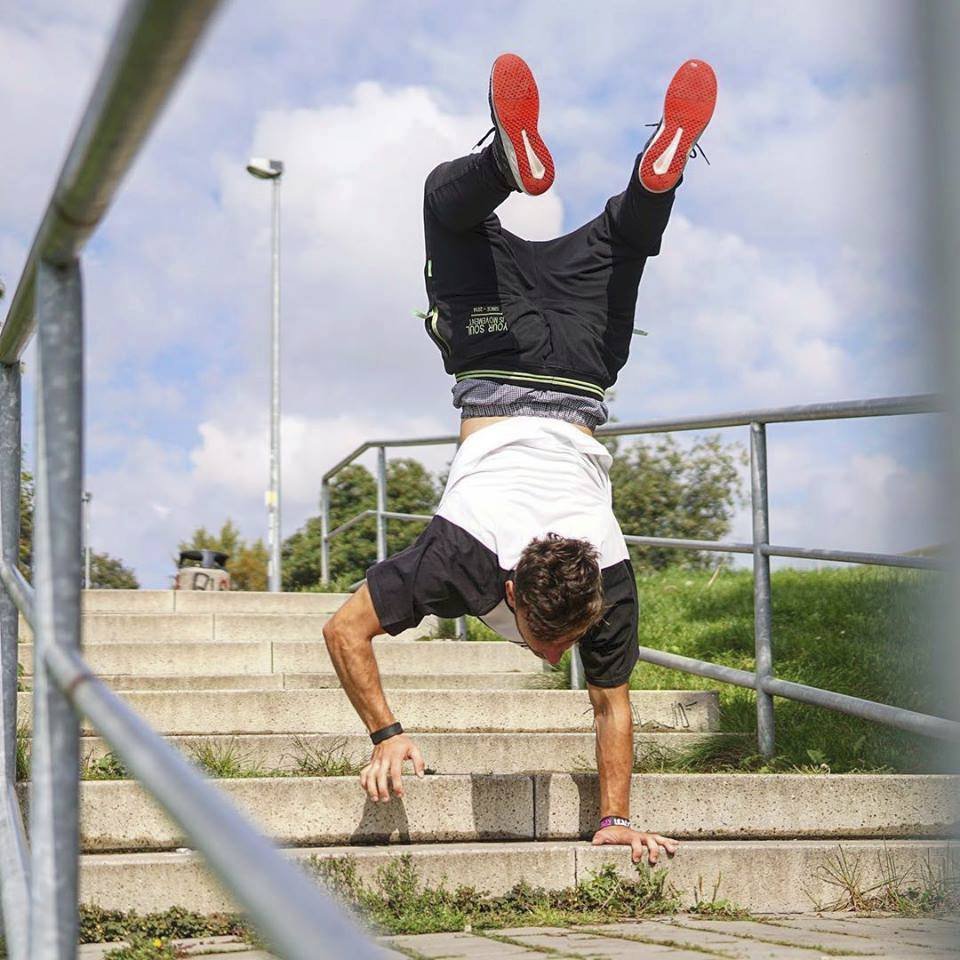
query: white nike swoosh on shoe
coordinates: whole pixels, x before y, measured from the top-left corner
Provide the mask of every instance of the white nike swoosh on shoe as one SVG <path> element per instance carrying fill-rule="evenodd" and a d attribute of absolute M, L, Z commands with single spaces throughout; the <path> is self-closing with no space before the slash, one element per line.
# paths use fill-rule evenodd
<path fill-rule="evenodd" d="M 682 127 L 679 126 L 670 144 L 661 156 L 652 165 L 653 172 L 658 175 L 662 175 L 667 172 L 673 160 L 679 144 L 683 131 Z"/>
<path fill-rule="evenodd" d="M 546 169 L 531 147 L 526 130 L 522 128 L 521 133 L 522 140 L 526 151 L 527 158 L 530 168 L 531 174 L 534 179 L 540 180 L 545 177 Z"/>

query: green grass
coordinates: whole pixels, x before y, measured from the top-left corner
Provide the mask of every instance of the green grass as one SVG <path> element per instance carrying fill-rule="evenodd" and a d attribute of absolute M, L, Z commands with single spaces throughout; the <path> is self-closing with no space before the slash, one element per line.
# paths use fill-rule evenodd
<path fill-rule="evenodd" d="M 622 878 L 612 864 L 607 864 L 574 887 L 550 892 L 521 883 L 504 896 L 492 897 L 471 887 L 428 886 L 422 883 L 409 854 L 396 858 L 378 870 L 373 885 L 363 883 L 351 858 L 311 859 L 307 865 L 331 893 L 354 910 L 377 933 L 410 934 L 532 926 L 567 926 L 580 923 L 596 923 L 674 913 L 680 907 L 678 898 L 663 869 L 652 870 L 645 864 L 636 865 L 636 877 Z"/>
<path fill-rule="evenodd" d="M 314 777 L 338 777 L 359 775 L 363 765 L 346 753 L 346 740 L 335 741 L 329 749 L 319 749 L 300 737 L 295 737 L 288 764 L 281 768 L 267 768 L 255 762 L 243 751 L 234 739 L 225 742 L 201 741 L 189 748 L 188 756 L 204 775 L 214 779 Z M 99 756 L 89 753 L 81 757 L 80 774 L 82 780 L 124 780 L 132 778 L 121 759 L 111 751 Z M 25 723 L 18 727 L 16 746 L 16 781 L 28 781 L 30 777 L 30 730 Z"/>
<path fill-rule="evenodd" d="M 955 709 L 934 693 L 931 681 L 938 658 L 927 595 L 936 575 L 858 568 L 809 571 L 783 570 L 772 575 L 774 672 L 781 678 L 942 716 L 951 716 Z M 775 702 L 777 757 L 769 763 L 756 756 L 754 692 L 641 662 L 630 680 L 633 689 L 719 689 L 721 701 L 721 729 L 729 734 L 750 733 L 749 737 L 730 736 L 697 748 L 676 762 L 655 756 L 639 758 L 641 769 L 732 770 L 799 770 L 813 772 L 895 771 L 928 772 L 951 769 L 939 742 L 823 709 L 778 698 Z M 642 645 L 746 670 L 754 666 L 753 581 L 750 571 L 723 571 L 710 586 L 710 574 L 673 571 L 638 579 L 641 610 L 638 642 Z"/>
<path fill-rule="evenodd" d="M 177 906 L 162 912 L 142 915 L 132 911 L 107 910 L 97 906 L 83 904 L 79 911 L 79 944 L 127 941 L 145 948 L 152 947 L 153 940 L 161 940 L 161 950 L 170 940 L 232 935 L 251 941 L 255 939 L 252 929 L 242 917 L 232 914 L 220 914 L 202 915 Z M 154 955 L 146 952 L 147 958 Z"/>
<path fill-rule="evenodd" d="M 289 776 L 325 777 L 356 776 L 360 774 L 363 764 L 357 762 L 346 753 L 346 739 L 338 740 L 328 749 L 322 749 L 311 744 L 297 736 L 294 740 L 294 749 L 292 757 L 293 768 L 285 773 Z"/>
<path fill-rule="evenodd" d="M 99 757 L 94 757 L 91 753 L 82 757 L 80 771 L 81 779 L 88 780 L 114 780 L 129 779 L 130 775 L 120 758 L 111 751 Z"/>

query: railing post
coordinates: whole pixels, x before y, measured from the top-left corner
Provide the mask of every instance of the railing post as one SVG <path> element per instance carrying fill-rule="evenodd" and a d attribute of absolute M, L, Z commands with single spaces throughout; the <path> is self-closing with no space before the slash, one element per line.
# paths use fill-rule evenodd
<path fill-rule="evenodd" d="M 762 680 L 773 677 L 773 663 L 771 639 L 772 612 L 771 602 L 770 559 L 761 549 L 769 543 L 769 520 L 765 423 L 752 422 L 750 426 L 752 522 L 753 542 L 755 647 L 755 666 L 757 709 L 758 747 L 761 755 L 768 758 L 775 753 L 775 727 L 773 698 L 762 689 Z"/>
<path fill-rule="evenodd" d="M 56 647 L 80 651 L 81 513 L 83 442 L 83 327 L 81 279 L 78 261 L 62 266 L 41 262 L 37 275 L 38 372 L 36 461 L 36 517 L 34 527 L 34 574 L 36 609 L 31 790 L 29 807 L 32 874 L 30 942 L 30 960 L 73 960 L 76 951 L 77 916 L 79 753 L 79 721 L 66 695 L 56 685 L 46 665 L 47 652 Z"/>
<path fill-rule="evenodd" d="M 462 616 L 455 619 L 455 635 L 457 640 L 464 641 L 468 640 L 468 631 L 466 617 Z"/>
<path fill-rule="evenodd" d="M 330 576 L 330 541 L 329 536 L 330 516 L 330 481 L 325 479 L 322 483 L 320 500 L 321 516 L 321 582 L 325 585 L 329 584 Z"/>
<path fill-rule="evenodd" d="M 24 960 L 27 956 L 29 929 L 29 899 L 28 856 L 22 817 L 16 793 L 17 678 L 18 668 L 18 609 L 9 593 L 0 584 L 0 701 L 2 705 L 2 720 L 0 724 L 0 762 L 2 766 L 2 791 L 0 813 L 0 896 L 8 954 L 15 960 Z M 20 526 L 21 421 L 21 380 L 20 365 L 18 361 L 10 365 L 0 364 L 0 558 L 14 569 L 18 562 Z"/>
<path fill-rule="evenodd" d="M 379 446 L 377 462 L 377 514 L 376 518 L 377 526 L 377 559 L 379 563 L 387 558 L 387 522 L 384 513 L 387 508 L 387 500 L 386 485 L 387 467 L 386 450 L 385 446 Z"/>

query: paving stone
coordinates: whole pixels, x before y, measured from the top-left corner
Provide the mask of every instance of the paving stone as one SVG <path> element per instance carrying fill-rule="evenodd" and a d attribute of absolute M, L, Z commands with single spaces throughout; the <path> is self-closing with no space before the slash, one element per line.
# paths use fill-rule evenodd
<path fill-rule="evenodd" d="M 794 946 L 833 952 L 838 951 L 850 953 L 875 953 L 878 948 L 878 940 L 872 937 L 838 934 L 825 931 L 805 929 L 793 929 L 780 926 L 776 927 L 755 921 L 707 921 L 690 918 L 677 918 L 672 922 L 680 927 L 705 929 L 705 924 L 717 923 L 722 932 L 762 943 L 781 943 Z M 883 944 L 885 950 L 889 945 Z"/>
<path fill-rule="evenodd" d="M 606 934 L 631 939 L 674 944 L 692 950 L 710 950 L 737 960 L 758 960 L 772 956 L 771 951 L 775 949 L 777 960 L 811 960 L 810 950 L 798 947 L 773 947 L 768 944 L 747 941 L 723 933 L 720 924 L 714 930 L 712 920 L 706 929 L 684 929 L 662 921 L 647 921 L 623 923 L 590 928 L 599 930 Z"/>
<path fill-rule="evenodd" d="M 825 960 L 829 956 L 869 956 L 877 960 L 951 960 L 957 956 L 956 952 L 914 947 L 910 953 L 902 945 L 890 943 L 882 920 L 870 936 L 843 937 L 826 935 L 812 927 L 809 932 L 820 934 L 809 943 L 781 944 L 768 941 L 789 938 L 770 935 L 779 929 L 764 923 L 737 921 L 709 921 L 694 917 L 681 916 L 676 918 L 580 927 L 571 929 L 535 927 L 490 931 L 488 939 L 501 952 L 493 951 L 468 933 L 385 938 L 383 942 L 412 949 L 433 960 L 472 960 L 521 957 L 560 955 L 568 957 L 620 960 L 700 960 L 710 956 L 732 960 Z M 790 918 L 798 925 L 793 933 L 803 940 L 804 927 L 824 919 L 816 916 Z M 886 923 L 886 927 L 907 922 L 898 918 Z M 829 954 L 820 953 L 819 946 L 830 950 Z M 840 924 L 849 922 L 835 918 L 829 918 Z M 498 936 L 513 942 L 497 941 Z M 770 918 L 779 923 L 783 917 Z"/>
<path fill-rule="evenodd" d="M 960 949 L 960 931 L 951 925 L 919 918 L 864 918 L 848 915 L 842 918 L 837 916 L 785 917 L 771 918 L 770 922 L 782 927 L 801 930 L 818 931 L 855 936 L 879 938 L 890 944 L 943 949 Z"/>
<path fill-rule="evenodd" d="M 530 960 L 535 954 L 525 948 L 501 943 L 485 937 L 464 933 L 443 933 L 414 936 L 401 936 L 385 938 L 381 941 L 388 946 L 393 945 L 410 948 L 429 960 L 492 960 L 512 960 L 512 958 L 524 958 Z"/>
<path fill-rule="evenodd" d="M 556 951 L 568 956 L 609 960 L 680 960 L 704 960 L 704 952 L 673 945 L 633 941 L 619 938 L 615 935 L 604 936 L 594 933 L 560 929 L 531 933 L 522 929 L 498 932 L 532 947 L 540 947 L 549 954 Z"/>
<path fill-rule="evenodd" d="M 250 953 L 251 945 L 234 936 L 211 936 L 213 937 L 181 939 L 174 941 L 178 950 L 187 956 L 195 956 L 208 954 L 225 955 L 232 955 Z"/>

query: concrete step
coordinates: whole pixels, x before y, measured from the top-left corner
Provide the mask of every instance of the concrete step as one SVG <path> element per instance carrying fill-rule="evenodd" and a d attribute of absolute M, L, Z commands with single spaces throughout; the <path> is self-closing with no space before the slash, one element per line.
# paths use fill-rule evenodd
<path fill-rule="evenodd" d="M 325 690 L 245 691 L 190 691 L 120 692 L 120 696 L 158 732 L 165 734 L 363 733 L 362 725 L 342 690 Z M 593 713 L 586 691 L 552 690 L 511 690 L 508 702 L 500 691 L 393 690 L 390 697 L 392 709 L 410 732 L 504 732 L 512 730 L 534 732 L 573 732 L 593 729 Z M 718 730 L 719 706 L 715 691 L 632 691 L 631 697 L 637 730 L 672 730 L 703 732 Z M 18 694 L 18 715 L 25 720 L 32 715 L 32 693 Z"/>
<path fill-rule="evenodd" d="M 118 676 L 100 675 L 113 690 L 224 690 L 228 689 L 259 690 L 294 690 L 340 688 L 340 681 L 335 673 L 287 674 L 238 674 L 240 675 L 180 676 L 122 675 Z M 502 690 L 523 689 L 557 689 L 561 687 L 559 675 L 542 672 L 513 673 L 467 674 L 383 674 L 381 678 L 384 689 L 498 689 Z"/>
<path fill-rule="evenodd" d="M 301 613 L 328 614 L 334 612 L 349 598 L 350 594 L 330 593 L 221 591 L 127 590 L 84 590 L 81 595 L 83 613 L 206 613 L 210 612 L 237 613 Z"/>
<path fill-rule="evenodd" d="M 860 883 L 865 890 L 879 884 L 893 870 L 903 877 L 903 886 L 922 883 L 927 870 L 956 877 L 960 863 L 957 846 L 943 841 L 903 840 L 848 840 L 839 845 L 835 840 L 687 841 L 664 867 L 685 908 L 694 905 L 698 893 L 709 901 L 716 884 L 717 896 L 756 912 L 803 912 L 833 901 L 843 892 L 830 882 L 827 871 L 840 850 L 860 874 Z M 444 881 L 448 889 L 470 886 L 493 895 L 504 894 L 521 881 L 548 889 L 564 889 L 586 879 L 605 863 L 613 863 L 625 877 L 636 876 L 626 848 L 595 847 L 586 842 L 547 842 L 481 843 L 311 848 L 285 851 L 299 861 L 349 857 L 356 863 L 359 875 L 370 882 L 381 867 L 402 855 L 410 855 L 423 881 L 435 886 Z M 88 854 L 81 857 L 81 900 L 108 909 L 136 910 L 141 913 L 165 910 L 178 905 L 206 914 L 237 909 L 211 876 L 198 855 L 184 851 L 121 854 Z"/>
<path fill-rule="evenodd" d="M 324 643 L 320 640 L 307 642 L 254 642 L 88 643 L 84 645 L 84 658 L 93 671 L 100 675 L 199 676 L 278 673 L 287 674 L 331 674 L 333 667 Z M 520 672 L 535 674 L 544 672 L 545 665 L 528 651 L 508 642 L 467 642 L 448 640 L 423 641 L 412 643 L 402 639 L 374 640 L 375 651 L 382 674 L 467 674 Z M 20 643 L 19 658 L 27 675 L 33 674 L 33 644 Z"/>
<path fill-rule="evenodd" d="M 560 840 L 592 837 L 599 819 L 599 783 L 597 775 L 546 774 L 521 775 L 463 775 L 408 777 L 404 799 L 378 804 L 368 800 L 355 777 L 238 779 L 217 781 L 219 786 L 281 846 L 320 846 L 346 844 L 433 843 L 491 840 Z M 677 839 L 755 839 L 956 838 L 959 777 L 928 775 L 712 775 L 655 774 L 632 777 L 631 806 L 634 821 Z M 81 846 L 86 852 L 176 849 L 186 841 L 136 781 L 87 781 L 81 784 Z"/>
<path fill-rule="evenodd" d="M 84 644 L 119 643 L 159 643 L 271 641 L 300 641 L 323 642 L 322 629 L 332 614 L 296 613 L 207 613 L 101 613 L 85 614 L 82 619 L 82 636 Z M 397 639 L 410 640 L 436 636 L 440 627 L 437 617 L 427 616 L 417 627 L 403 632 Z M 19 637 L 24 642 L 32 642 L 33 636 L 28 624 L 21 620 Z"/>
<path fill-rule="evenodd" d="M 593 733 L 443 733 L 416 735 L 416 741 L 424 756 L 429 771 L 444 774 L 520 773 L 530 771 L 584 772 L 595 769 L 595 738 Z M 233 755 L 246 769 L 293 770 L 297 768 L 296 759 L 307 751 L 347 758 L 360 767 L 369 759 L 371 747 L 368 735 L 307 734 L 300 736 L 285 734 L 231 736 L 174 736 L 167 739 L 188 754 L 201 747 L 213 750 L 219 756 Z M 635 748 L 647 750 L 655 749 L 666 754 L 681 752 L 717 734 L 671 733 L 651 733 L 635 734 Z M 81 755 L 99 759 L 110 751 L 102 739 L 90 736 L 81 740 Z"/>

